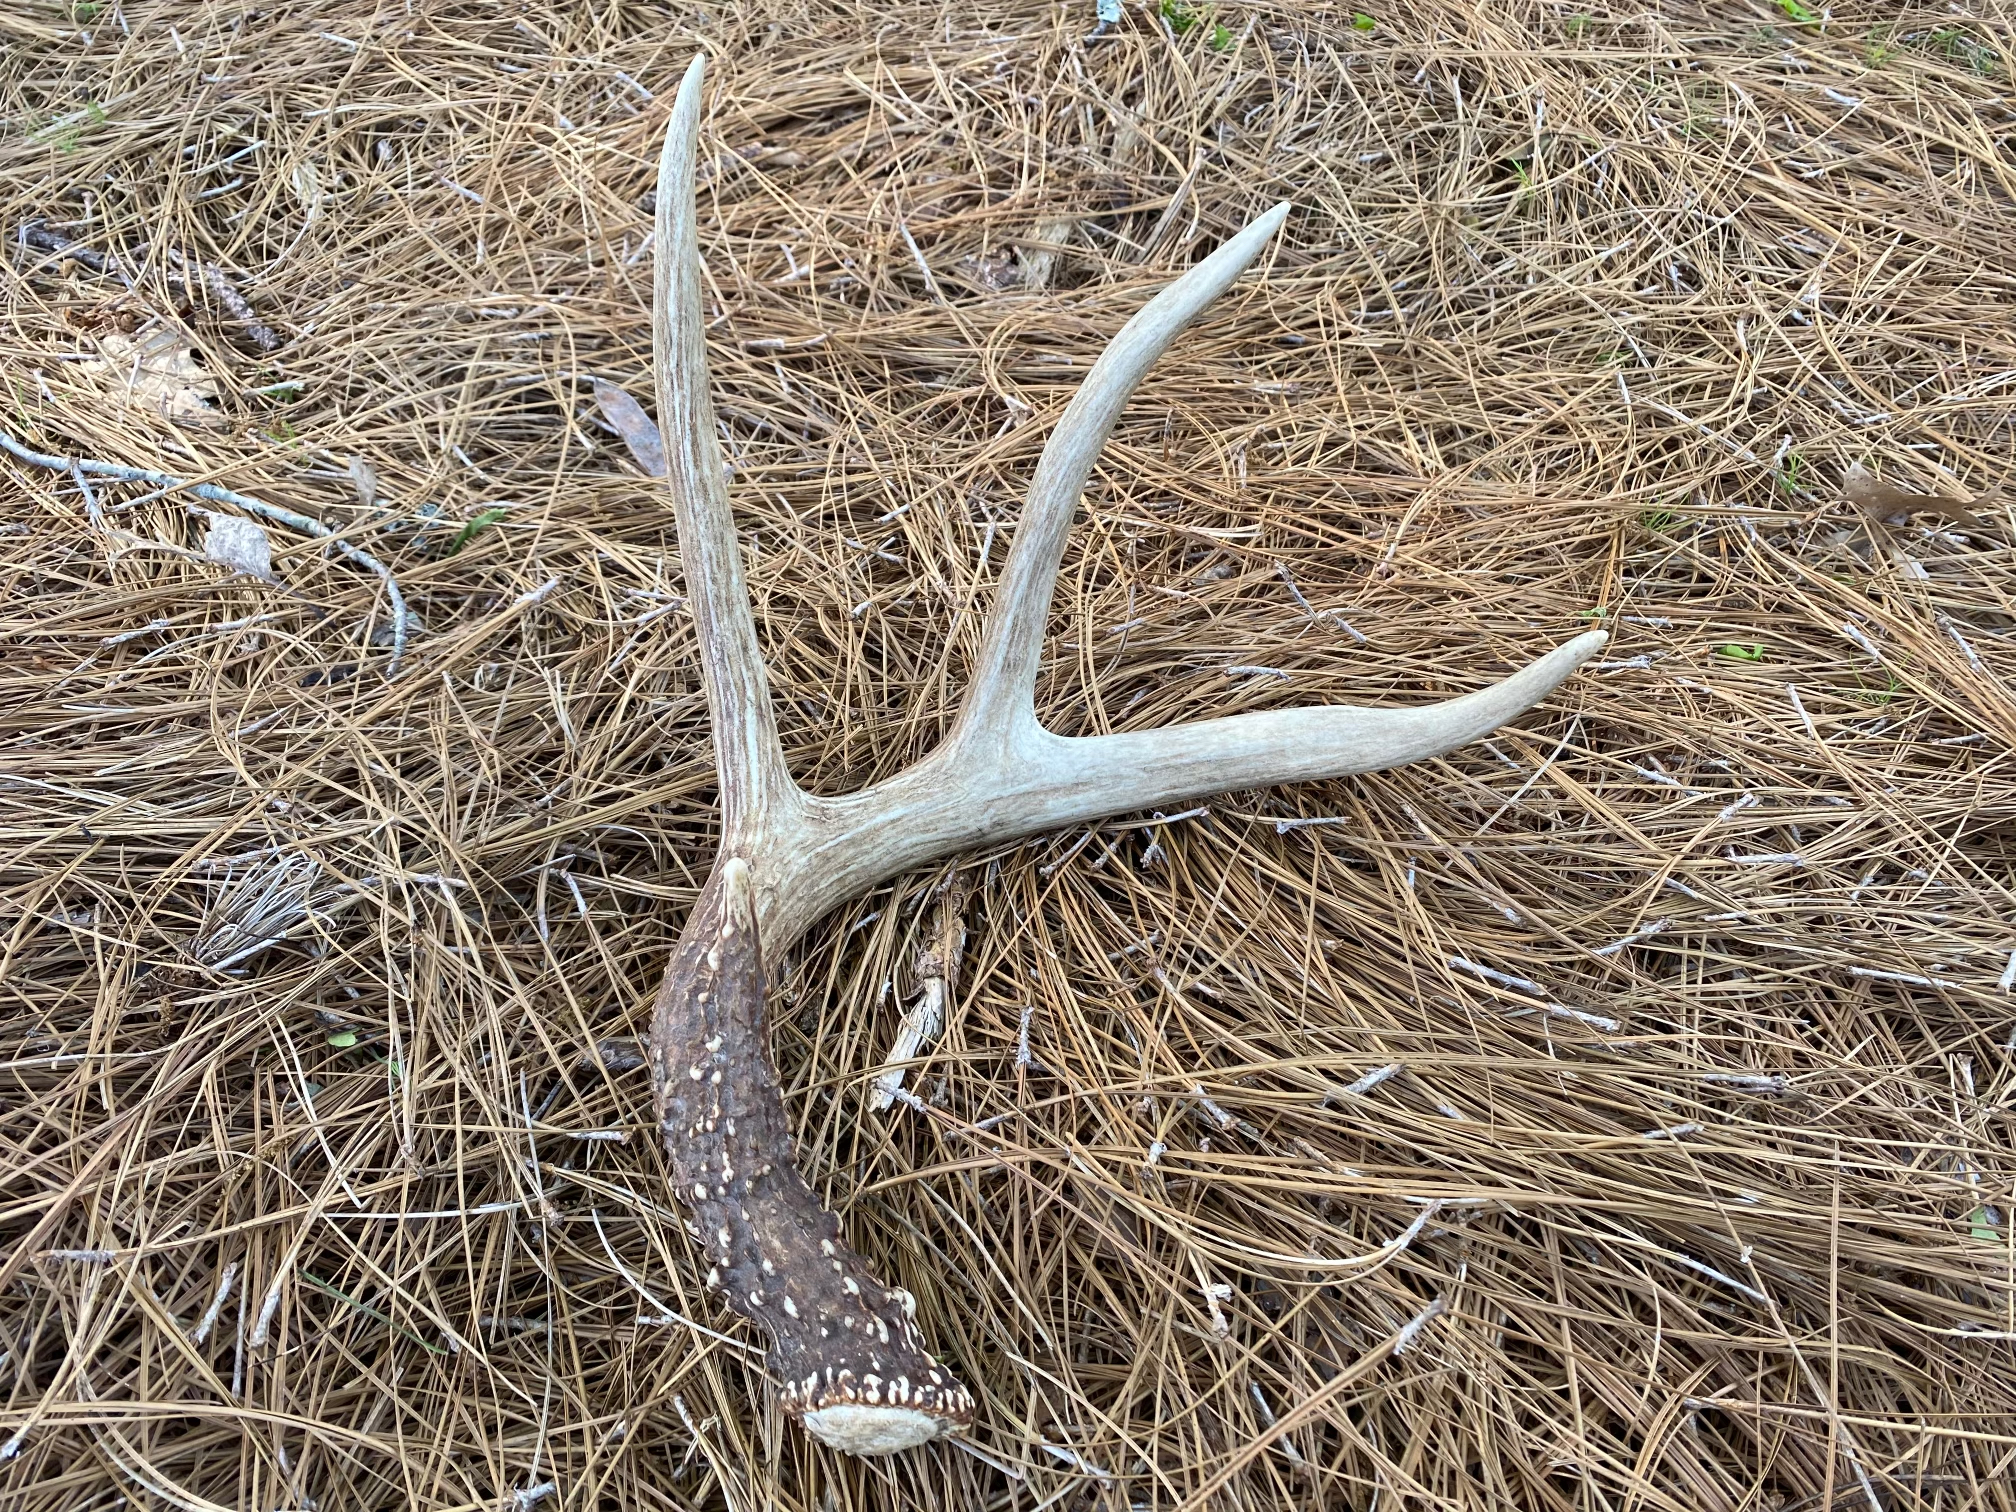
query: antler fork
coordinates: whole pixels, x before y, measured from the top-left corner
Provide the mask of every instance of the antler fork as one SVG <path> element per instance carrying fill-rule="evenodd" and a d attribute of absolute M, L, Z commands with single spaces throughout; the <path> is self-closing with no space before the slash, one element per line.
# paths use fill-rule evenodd
<path fill-rule="evenodd" d="M 1033 692 L 1045 622 L 1072 515 L 1094 462 L 1132 391 L 1171 340 L 1246 268 L 1288 212 L 1277 205 L 1160 293 L 1115 336 L 1066 410 L 1040 458 L 981 651 L 980 666 L 950 736 L 930 755 L 891 779 L 844 798 L 813 797 L 791 781 L 780 745 L 740 560 L 708 386 L 694 190 L 704 61 L 694 60 L 676 98 L 661 159 L 656 203 L 654 353 L 667 471 L 712 723 L 724 827 L 718 858 L 677 944 L 655 1004 L 650 1056 L 657 1112 L 681 1197 L 714 1263 L 707 1280 L 773 1337 L 767 1360 L 786 1409 L 827 1445 L 856 1454 L 888 1453 L 962 1430 L 972 1421 L 973 1397 L 926 1350 L 909 1293 L 883 1285 L 851 1249 L 796 1167 L 776 1075 L 767 1057 L 764 961 L 775 963 L 830 908 L 893 875 L 972 848 L 1228 790 L 1361 773 L 1439 754 L 1477 739 L 1546 696 L 1606 640 L 1601 631 L 1582 635 L 1492 687 L 1428 708 L 1397 710 L 1326 707 L 1246 714 L 1152 732 L 1061 738 L 1037 723 Z"/>

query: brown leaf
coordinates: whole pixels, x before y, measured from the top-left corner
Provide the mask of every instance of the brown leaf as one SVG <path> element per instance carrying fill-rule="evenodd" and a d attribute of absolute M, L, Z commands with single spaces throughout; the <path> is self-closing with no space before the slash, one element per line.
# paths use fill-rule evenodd
<path fill-rule="evenodd" d="M 1880 481 L 1858 464 L 1850 467 L 1845 478 L 1844 491 L 1848 502 L 1861 510 L 1879 525 L 1894 515 L 1922 511 L 1936 514 L 1954 523 L 1980 530 L 1989 529 L 1988 524 L 1969 507 L 1983 502 L 1993 493 L 1971 501 L 1959 501 L 1937 496 L 1908 493 Z"/>
<path fill-rule="evenodd" d="M 594 380 L 595 396 L 605 422 L 623 439 L 633 458 L 644 472 L 653 477 L 664 477 L 667 473 L 666 456 L 658 427 L 641 405 L 623 389 L 598 378 Z"/>

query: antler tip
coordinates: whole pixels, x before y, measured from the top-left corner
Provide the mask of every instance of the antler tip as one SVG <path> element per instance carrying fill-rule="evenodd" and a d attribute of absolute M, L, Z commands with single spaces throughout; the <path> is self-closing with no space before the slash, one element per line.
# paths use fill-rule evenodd
<path fill-rule="evenodd" d="M 1245 268 L 1280 228 L 1293 208 L 1292 201 L 1281 201 L 1252 220 L 1221 248 L 1221 255 L 1228 255 L 1235 259 L 1230 276 L 1235 277 Z"/>
<path fill-rule="evenodd" d="M 667 125 L 664 157 L 661 161 L 661 186 L 675 151 L 684 147 L 687 140 L 697 134 L 701 98 L 706 70 L 706 53 L 696 54 L 682 76 Z"/>
<path fill-rule="evenodd" d="M 1525 707 L 1537 701 L 1565 681 L 1609 642 L 1610 631 L 1593 628 L 1558 646 L 1506 681 L 1514 685 L 1528 678 L 1532 679 Z"/>

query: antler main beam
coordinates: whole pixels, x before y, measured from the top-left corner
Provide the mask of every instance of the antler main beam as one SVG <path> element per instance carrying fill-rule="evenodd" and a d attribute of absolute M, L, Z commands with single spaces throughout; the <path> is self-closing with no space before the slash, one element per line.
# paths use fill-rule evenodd
<path fill-rule="evenodd" d="M 681 935 L 654 1007 L 651 1053 L 656 1109 L 681 1197 L 713 1263 L 708 1282 L 773 1337 L 767 1360 L 785 1407 L 822 1441 L 849 1453 L 888 1453 L 966 1428 L 973 1398 L 925 1348 L 909 1293 L 883 1285 L 848 1247 L 795 1165 L 778 1082 L 767 1053 L 764 974 L 829 909 L 890 876 L 975 847 L 1228 790 L 1362 773 L 1436 755 L 1475 740 L 1543 699 L 1606 640 L 1586 633 L 1490 688 L 1431 707 L 1397 710 L 1321 707 L 1233 716 L 1152 732 L 1068 739 L 1042 729 L 1034 713 L 1034 683 L 1056 575 L 1081 491 L 1129 396 L 1174 337 L 1245 270 L 1288 212 L 1278 205 L 1161 292 L 1123 328 L 1096 363 L 1044 449 L 988 627 L 976 676 L 951 734 L 935 753 L 890 780 L 841 799 L 807 795 L 791 781 L 781 750 L 742 570 L 707 383 L 695 163 L 704 63 L 696 58 L 679 89 L 661 158 L 656 208 L 654 352 L 667 470 L 710 710 L 723 812 L 721 852 Z"/>

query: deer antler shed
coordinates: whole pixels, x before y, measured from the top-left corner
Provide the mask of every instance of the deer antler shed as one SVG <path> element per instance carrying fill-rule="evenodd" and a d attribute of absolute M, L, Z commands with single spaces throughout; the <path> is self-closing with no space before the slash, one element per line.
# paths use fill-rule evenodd
<path fill-rule="evenodd" d="M 654 362 L 669 485 L 697 636 L 718 768 L 723 831 L 718 858 L 677 944 L 655 1004 L 650 1053 L 657 1112 L 681 1198 L 713 1261 L 708 1278 L 735 1311 L 761 1324 L 773 1338 L 767 1361 L 786 1409 L 821 1441 L 852 1454 L 884 1454 L 965 1429 L 974 1399 L 929 1353 L 913 1319 L 913 1298 L 876 1280 L 799 1172 L 766 1037 L 764 960 L 777 961 L 830 909 L 888 877 L 965 850 L 1223 791 L 1366 772 L 1438 754 L 1477 739 L 1546 696 L 1606 640 L 1601 631 L 1583 634 L 1494 686 L 1432 707 L 1394 710 L 1327 707 L 1252 713 L 1144 733 L 1061 738 L 1037 723 L 1033 698 L 1043 630 L 1072 515 L 1094 462 L 1133 389 L 1176 334 L 1243 272 L 1288 212 L 1277 205 L 1160 293 L 1116 335 L 1067 408 L 1039 460 L 970 691 L 947 739 L 916 765 L 864 791 L 832 799 L 804 793 L 786 771 L 742 571 L 708 388 L 694 190 L 703 63 L 695 59 L 676 97 L 660 162 L 655 237 Z"/>

